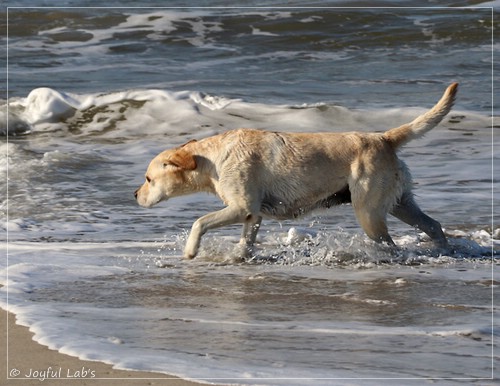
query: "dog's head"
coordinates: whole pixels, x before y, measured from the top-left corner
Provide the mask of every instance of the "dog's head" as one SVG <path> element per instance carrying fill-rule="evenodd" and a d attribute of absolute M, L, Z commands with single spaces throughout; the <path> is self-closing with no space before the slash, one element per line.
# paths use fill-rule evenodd
<path fill-rule="evenodd" d="M 186 173 L 195 169 L 197 166 L 195 158 L 190 152 L 183 147 L 165 151 L 156 156 L 149 164 L 145 177 L 146 180 L 142 186 L 135 191 L 135 196 L 139 205 L 150 208 L 160 202 L 170 198 L 186 194 L 191 193 L 192 189 L 187 181 Z"/>

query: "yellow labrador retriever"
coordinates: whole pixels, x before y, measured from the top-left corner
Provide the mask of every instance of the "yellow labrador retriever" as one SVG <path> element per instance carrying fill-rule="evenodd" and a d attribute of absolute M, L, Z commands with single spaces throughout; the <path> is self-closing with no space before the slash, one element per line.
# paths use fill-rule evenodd
<path fill-rule="evenodd" d="M 193 140 L 180 147 L 162 152 L 151 161 L 146 173 L 146 181 L 135 193 L 138 204 L 148 208 L 170 198 L 197 192 L 209 192 L 218 196 L 227 205 L 224 209 L 205 215 L 194 222 L 183 253 L 186 258 L 193 258 L 197 255 L 202 235 L 214 228 L 236 223 L 243 223 L 243 230 L 240 243 L 243 257 L 251 253 L 262 218 L 267 217 L 282 219 L 296 218 L 316 208 L 325 208 L 351 202 L 361 227 L 372 240 L 393 244 L 385 222 L 388 213 L 428 234 L 438 247 L 447 247 L 447 241 L 439 223 L 422 212 L 413 199 L 411 178 L 408 168 L 397 156 L 397 150 L 410 141 L 423 135 L 437 125 L 451 109 L 459 84 L 452 83 L 434 107 L 411 122 L 382 133 L 347 132 L 343 133 L 289 133 L 244 129 L 233 130 L 198 141 Z"/>

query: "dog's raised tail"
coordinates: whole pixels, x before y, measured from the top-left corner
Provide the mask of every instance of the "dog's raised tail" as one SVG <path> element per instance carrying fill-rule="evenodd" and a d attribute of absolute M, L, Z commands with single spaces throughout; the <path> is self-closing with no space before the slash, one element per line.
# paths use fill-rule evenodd
<path fill-rule="evenodd" d="M 385 138 L 394 148 L 399 148 L 412 140 L 422 136 L 436 126 L 448 113 L 453 105 L 458 88 L 458 83 L 452 83 L 446 90 L 441 98 L 434 107 L 411 122 L 396 128 L 390 129 L 383 134 Z"/>

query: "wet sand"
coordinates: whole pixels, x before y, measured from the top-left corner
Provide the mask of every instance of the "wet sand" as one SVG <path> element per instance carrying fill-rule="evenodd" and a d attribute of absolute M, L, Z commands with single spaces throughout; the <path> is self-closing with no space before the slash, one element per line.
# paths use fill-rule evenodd
<path fill-rule="evenodd" d="M 37 343 L 32 339 L 33 335 L 28 328 L 15 324 L 15 315 L 0 309 L 1 340 L 0 345 L 0 358 L 5 358 L 0 367 L 0 384 L 5 385 L 21 385 L 25 386 L 38 385 L 61 385 L 61 379 L 66 379 L 71 382 L 71 386 L 96 385 L 122 386 L 151 385 L 180 386 L 194 386 L 199 384 L 163 374 L 147 372 L 115 370 L 112 366 L 101 362 L 86 361 L 57 352 Z M 42 378 L 46 379 L 41 383 Z"/>

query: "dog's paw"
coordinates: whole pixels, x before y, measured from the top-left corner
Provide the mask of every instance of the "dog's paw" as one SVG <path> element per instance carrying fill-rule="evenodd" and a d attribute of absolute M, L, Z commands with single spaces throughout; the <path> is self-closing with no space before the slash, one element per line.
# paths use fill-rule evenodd
<path fill-rule="evenodd" d="M 239 262 L 242 262 L 246 260 L 250 259 L 254 256 L 256 249 L 254 246 L 250 246 L 245 243 L 239 243 L 234 250 L 232 254 L 235 259 L 239 260 Z"/>
<path fill-rule="evenodd" d="M 183 254 L 184 259 L 189 260 L 191 260 L 195 258 L 197 254 L 197 251 L 189 251 L 187 248 L 184 252 L 184 256 Z"/>
<path fill-rule="evenodd" d="M 194 238 L 192 234 L 190 234 L 186 243 L 184 251 L 184 258 L 190 260 L 194 258 L 198 253 L 200 242 L 198 237 L 198 239 Z"/>

